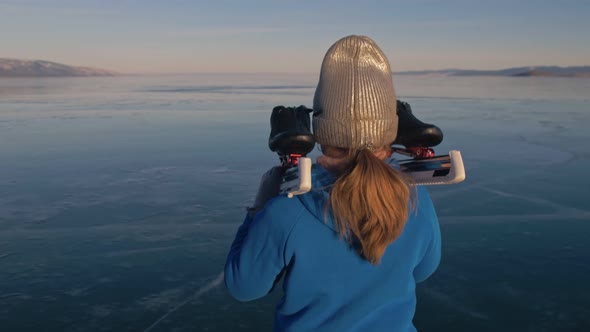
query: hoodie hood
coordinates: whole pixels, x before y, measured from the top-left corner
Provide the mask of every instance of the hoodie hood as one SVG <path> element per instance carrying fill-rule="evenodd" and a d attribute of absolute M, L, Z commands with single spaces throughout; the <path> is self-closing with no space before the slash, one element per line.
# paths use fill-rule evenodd
<path fill-rule="evenodd" d="M 329 209 L 326 209 L 330 198 L 330 190 L 331 188 L 338 178 L 336 175 L 330 172 L 318 164 L 312 164 L 312 188 L 309 193 L 297 196 L 297 197 L 309 212 L 321 222 L 337 233 L 334 223 L 333 215 Z"/>

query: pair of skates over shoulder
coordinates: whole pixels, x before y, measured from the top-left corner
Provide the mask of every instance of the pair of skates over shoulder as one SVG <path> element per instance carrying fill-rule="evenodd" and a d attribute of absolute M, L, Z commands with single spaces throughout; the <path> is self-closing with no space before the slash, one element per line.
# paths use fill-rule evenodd
<path fill-rule="evenodd" d="M 465 171 L 460 151 L 452 150 L 446 155 L 435 155 L 433 148 L 443 141 L 443 133 L 437 126 L 423 122 L 416 118 L 408 103 L 398 100 L 397 104 L 398 126 L 398 134 L 392 145 L 392 152 L 407 156 L 404 160 L 395 160 L 401 171 L 406 173 L 412 177 L 417 185 L 455 184 L 465 180 Z M 314 149 L 315 140 L 310 128 L 310 114 L 312 110 L 304 106 L 294 107 L 277 106 L 273 110 L 271 116 L 271 133 L 269 139 L 269 148 L 279 155 L 282 165 L 286 168 L 281 187 L 281 192 L 287 193 L 289 197 L 308 192 L 311 188 L 311 160 L 305 156 Z"/>

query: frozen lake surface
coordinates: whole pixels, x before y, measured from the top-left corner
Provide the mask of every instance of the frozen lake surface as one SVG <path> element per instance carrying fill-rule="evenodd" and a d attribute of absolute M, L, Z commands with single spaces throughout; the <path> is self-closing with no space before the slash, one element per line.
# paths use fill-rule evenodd
<path fill-rule="evenodd" d="M 236 303 L 226 292 L 220 275 L 230 243 L 244 215 L 244 208 L 252 202 L 261 173 L 279 161 L 267 148 L 270 109 L 277 105 L 311 105 L 316 75 L 189 75 L 103 78 L 0 79 L 0 320 L 3 331 L 246 331 L 271 330 L 275 302 L 281 297 L 279 292 L 252 303 Z M 590 176 L 590 79 L 396 76 L 394 80 L 399 98 L 409 102 L 418 118 L 440 126 L 445 134 L 445 141 L 435 151 L 462 150 L 468 179 L 460 185 L 433 187 L 431 191 L 440 219 L 443 235 L 443 260 L 436 274 L 418 287 L 418 305 L 415 324 L 422 331 L 590 331 Z"/>

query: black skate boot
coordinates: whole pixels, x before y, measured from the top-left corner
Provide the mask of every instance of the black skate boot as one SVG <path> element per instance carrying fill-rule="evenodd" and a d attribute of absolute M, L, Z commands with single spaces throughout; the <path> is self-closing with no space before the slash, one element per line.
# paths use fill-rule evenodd
<path fill-rule="evenodd" d="M 312 110 L 305 107 L 306 106 L 292 107 L 277 106 L 272 110 L 271 119 L 271 132 L 269 138 L 269 148 L 274 152 L 278 153 L 283 163 L 291 164 L 295 163 L 298 158 L 305 155 L 313 150 L 315 144 L 315 140 L 310 128 L 310 118 L 309 114 Z"/>
<path fill-rule="evenodd" d="M 441 143 L 443 139 L 443 134 L 440 128 L 434 125 L 422 122 L 413 115 L 410 105 L 404 101 L 397 100 L 397 113 L 399 121 L 398 126 L 398 133 L 393 145 L 402 145 L 407 148 L 422 147 L 432 147 Z"/>
<path fill-rule="evenodd" d="M 443 133 L 437 126 L 420 121 L 413 115 L 410 105 L 404 101 L 397 100 L 398 130 L 397 136 L 392 145 L 401 145 L 405 148 L 392 147 L 393 151 L 401 154 L 421 159 L 434 157 L 434 151 L 431 147 L 435 146 L 441 143 L 443 139 Z"/>

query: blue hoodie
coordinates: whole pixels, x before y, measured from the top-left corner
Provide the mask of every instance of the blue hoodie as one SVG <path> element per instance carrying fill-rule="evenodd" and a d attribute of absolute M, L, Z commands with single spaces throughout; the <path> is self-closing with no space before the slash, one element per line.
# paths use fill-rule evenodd
<path fill-rule="evenodd" d="M 239 229 L 228 256 L 225 268 L 225 284 L 230 293 L 238 300 L 245 301 L 257 299 L 268 294 L 283 275 L 284 297 L 277 306 L 274 327 L 275 331 L 415 331 L 412 321 L 416 304 L 415 287 L 417 282 L 423 281 L 435 271 L 440 261 L 441 243 L 439 223 L 431 199 L 425 187 L 417 187 L 417 209 L 410 215 L 402 233 L 386 250 L 379 265 L 375 266 L 364 259 L 337 234 L 331 214 L 324 222 L 325 205 L 330 196 L 326 189 L 337 179 L 321 167 L 314 165 L 313 174 L 313 191 L 291 199 L 281 195 L 271 200 L 253 218 L 247 217 Z"/>

